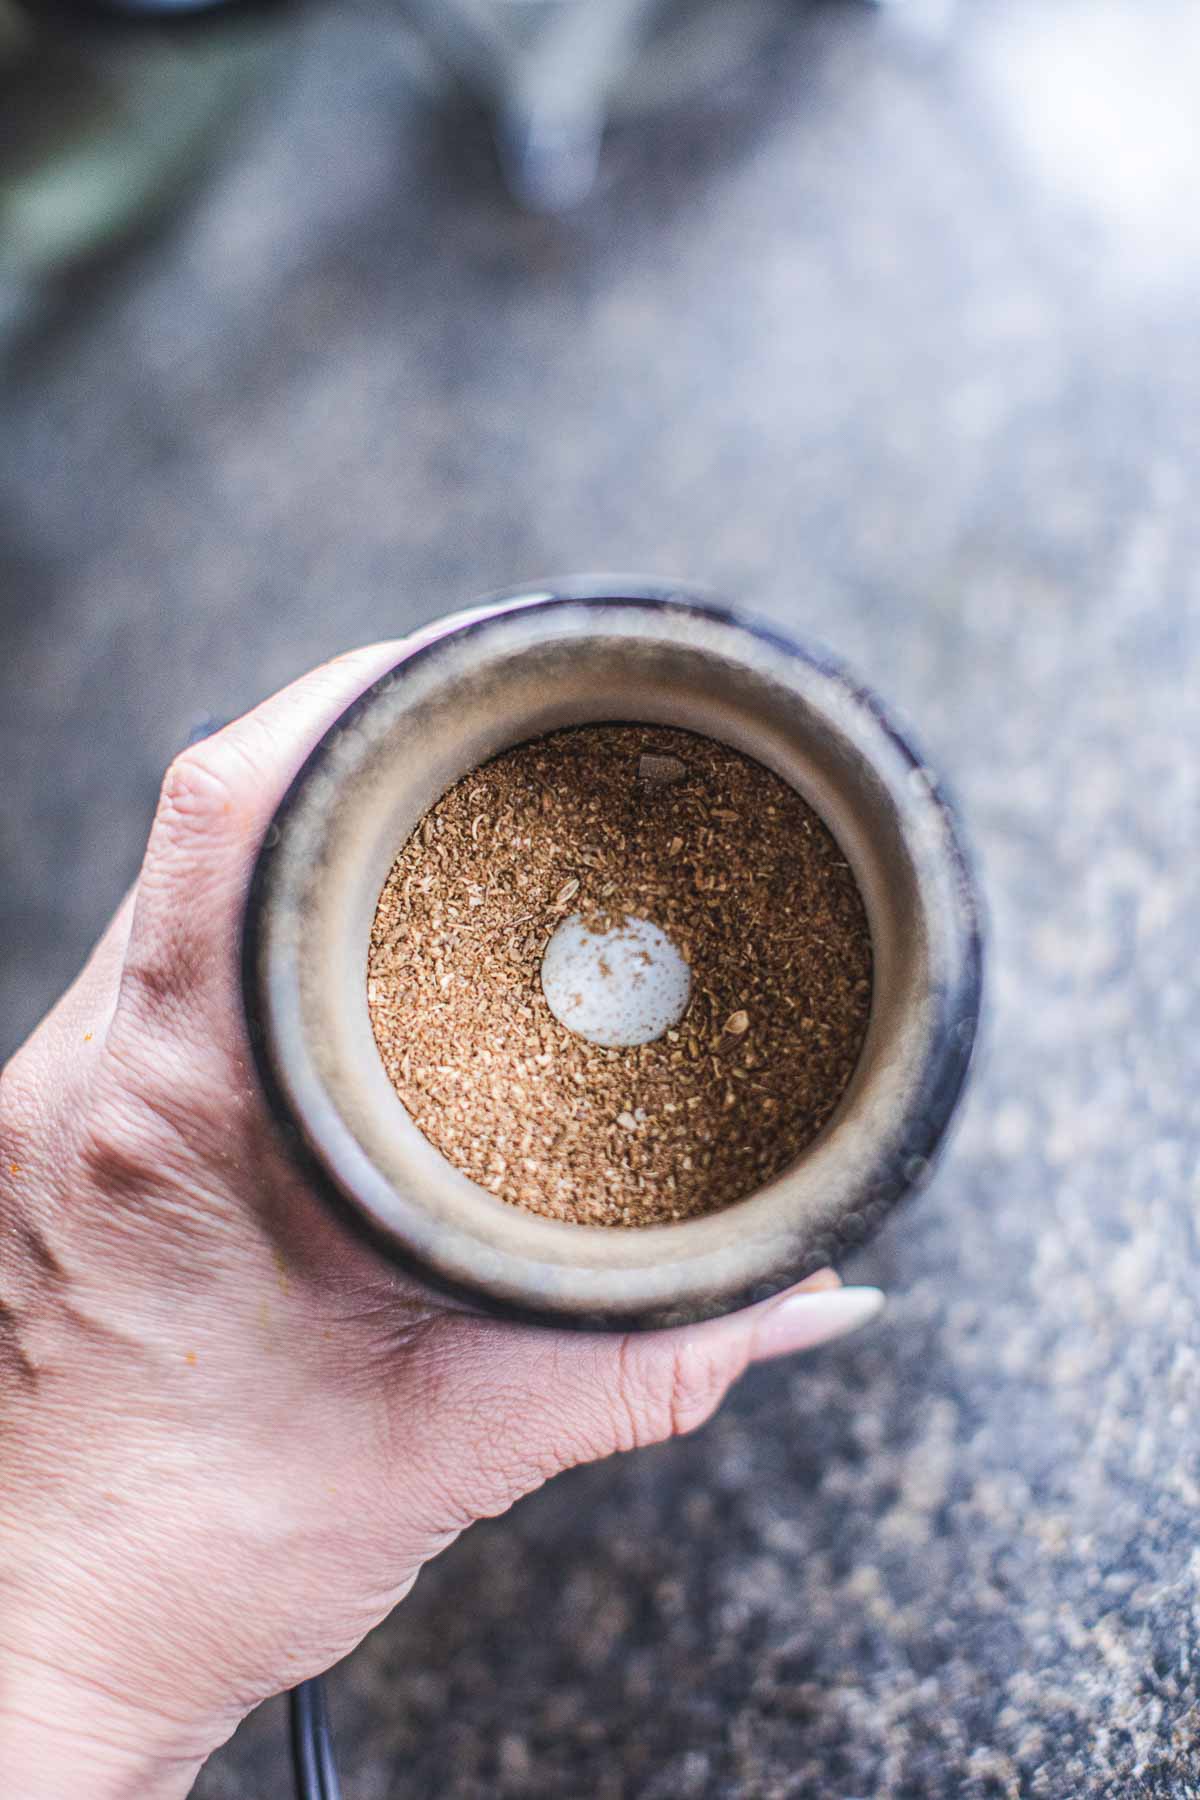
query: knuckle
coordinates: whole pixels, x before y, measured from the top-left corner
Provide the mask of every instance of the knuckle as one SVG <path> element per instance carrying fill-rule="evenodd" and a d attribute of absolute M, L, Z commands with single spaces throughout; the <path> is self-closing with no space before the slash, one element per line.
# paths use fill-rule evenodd
<path fill-rule="evenodd" d="M 228 1199 L 189 1123 L 172 1118 L 153 1095 L 137 1095 L 122 1081 L 101 1081 L 89 1104 L 78 1143 L 78 1165 L 85 1191 L 101 1198 L 110 1223 L 138 1231 L 147 1262 L 157 1259 L 149 1245 L 157 1239 L 170 1262 L 172 1283 L 177 1287 L 204 1286 L 216 1259 L 227 1259 L 241 1248 L 247 1236 L 239 1226 L 239 1208 L 228 1205 Z M 180 1260 L 179 1248 L 186 1247 L 190 1255 Z"/>
<path fill-rule="evenodd" d="M 437 1419 L 437 1432 L 428 1438 L 425 1478 L 435 1490 L 439 1525 L 460 1529 L 477 1519 L 495 1516 L 563 1470 L 611 1452 L 614 1446 L 597 1417 L 589 1426 L 580 1415 L 587 1411 L 571 1361 L 559 1345 L 519 1336 L 497 1338 L 496 1329 L 444 1315 L 436 1318 L 421 1336 L 418 1361 L 423 1367 L 421 1417 Z M 395 1428 L 409 1447 L 415 1419 L 409 1408 Z"/>
<path fill-rule="evenodd" d="M 200 976 L 202 961 L 189 953 L 187 944 L 176 931 L 148 929 L 142 921 L 127 950 L 121 974 L 118 1010 L 109 1031 L 108 1048 L 118 1060 L 136 1065 L 152 1059 L 160 1062 L 163 1043 L 183 1037 L 189 1001 Z"/>
<path fill-rule="evenodd" d="M 165 1179 L 167 1159 L 151 1108 L 135 1105 L 122 1084 L 101 1081 L 93 1094 L 81 1136 L 80 1157 L 82 1171 L 98 1191 L 111 1196 L 142 1193 Z"/>
<path fill-rule="evenodd" d="M 438 1498 L 440 1518 L 457 1531 L 480 1519 L 500 1516 L 519 1498 L 540 1486 L 556 1469 L 546 1467 L 536 1452 L 538 1435 L 520 1398 L 498 1391 L 491 1394 L 485 1404 L 460 1404 L 443 1418 L 443 1429 L 449 1425 L 441 1453 L 434 1458 L 430 1473 Z"/>
<path fill-rule="evenodd" d="M 488 1515 L 504 1511 L 517 1497 L 541 1484 L 547 1473 L 535 1451 L 541 1435 L 530 1427 L 529 1410 L 523 1396 L 501 1393 L 476 1413 L 471 1433 L 477 1494 Z"/>
<path fill-rule="evenodd" d="M 146 1153 L 146 1146 L 139 1144 L 135 1133 L 130 1132 L 126 1109 L 113 1102 L 110 1096 L 96 1095 L 89 1111 L 80 1146 L 80 1159 L 83 1172 L 101 1192 L 108 1194 L 119 1192 L 132 1185 L 141 1185 L 150 1159 Z"/>
<path fill-rule="evenodd" d="M 219 968 L 227 975 L 230 932 L 243 864 L 242 851 L 255 803 L 248 756 L 236 741 L 218 736 L 188 749 L 175 758 L 164 775 L 139 883 L 138 901 L 124 958 L 121 995 L 137 1017 L 167 1018 L 172 1025 Z"/>
<path fill-rule="evenodd" d="M 231 812 L 233 807 L 230 761 L 227 746 L 212 740 L 206 740 L 177 755 L 168 767 L 162 781 L 155 821 L 155 835 L 170 842 L 189 841 L 197 834 L 211 830 L 213 824 Z"/>
<path fill-rule="evenodd" d="M 689 1336 L 684 1339 L 671 1360 L 670 1407 L 671 1435 L 682 1436 L 696 1430 L 708 1420 L 721 1402 L 729 1382 L 729 1372 L 724 1361 L 707 1350 L 700 1340 Z"/>
<path fill-rule="evenodd" d="M 618 1359 L 616 1395 L 625 1426 L 621 1448 L 636 1448 L 691 1433 L 707 1421 L 722 1399 L 731 1376 L 723 1361 L 706 1347 L 701 1337 L 689 1333 L 677 1335 L 671 1343 L 624 1339 Z"/>

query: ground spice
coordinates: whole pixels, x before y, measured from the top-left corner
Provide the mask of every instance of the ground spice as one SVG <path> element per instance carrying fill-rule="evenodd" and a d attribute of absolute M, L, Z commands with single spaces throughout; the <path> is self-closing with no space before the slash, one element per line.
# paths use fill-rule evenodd
<path fill-rule="evenodd" d="M 399 853 L 382 891 L 371 934 L 367 994 L 375 1037 L 389 1077 L 418 1127 L 451 1162 L 496 1196 L 551 1218 L 593 1224 L 637 1227 L 704 1215 L 743 1197 L 780 1172 L 810 1142 L 835 1109 L 859 1056 L 871 1002 L 871 948 L 862 900 L 839 846 L 811 808 L 777 776 L 733 749 L 689 732 L 635 724 L 566 729 L 512 749 L 465 777 L 432 807 Z M 599 930 L 633 915 L 661 926 L 692 969 L 691 1000 L 680 1025 L 649 1046 L 605 1050 L 587 1042 L 555 1020 L 540 989 L 541 956 L 556 925 L 572 911 Z"/>

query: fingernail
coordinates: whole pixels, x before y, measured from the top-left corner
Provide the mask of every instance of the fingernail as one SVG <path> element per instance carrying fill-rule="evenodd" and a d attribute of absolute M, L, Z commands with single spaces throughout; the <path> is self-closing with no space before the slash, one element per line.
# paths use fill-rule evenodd
<path fill-rule="evenodd" d="M 849 1287 L 791 1295 L 765 1308 L 754 1333 L 750 1361 L 759 1362 L 813 1347 L 851 1333 L 877 1316 L 883 1308 L 885 1297 L 880 1289 L 870 1286 Z"/>
<path fill-rule="evenodd" d="M 842 1286 L 841 1278 L 832 1267 L 826 1267 L 817 1271 L 800 1283 L 797 1292 L 809 1292 L 836 1290 Z"/>

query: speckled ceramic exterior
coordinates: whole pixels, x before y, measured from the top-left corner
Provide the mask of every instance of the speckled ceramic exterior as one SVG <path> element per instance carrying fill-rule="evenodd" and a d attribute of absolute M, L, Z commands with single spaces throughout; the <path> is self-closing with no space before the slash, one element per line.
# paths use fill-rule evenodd
<path fill-rule="evenodd" d="M 959 1096 L 974 1044 L 980 996 L 980 939 L 977 901 L 952 816 L 933 776 L 874 699 L 831 662 L 696 597 L 640 583 L 564 582 L 547 591 L 508 596 L 429 628 L 320 741 L 278 811 L 258 859 L 245 919 L 244 984 L 251 1039 L 274 1114 L 324 1192 L 390 1257 L 476 1302 L 531 1318 L 590 1327 L 656 1326 L 709 1316 L 766 1296 L 862 1242 L 903 1194 L 924 1181 Z M 371 1035 L 365 992 L 366 947 L 377 896 L 395 852 L 429 804 L 480 761 L 539 732 L 599 720 L 641 720 L 702 731 L 757 757 L 805 795 L 834 831 L 864 893 L 875 955 L 872 1015 L 859 1065 L 833 1119 L 800 1158 L 771 1184 L 721 1213 L 675 1225 L 627 1230 L 575 1226 L 532 1216 L 489 1195 L 444 1161 L 414 1126 L 386 1077 Z"/>

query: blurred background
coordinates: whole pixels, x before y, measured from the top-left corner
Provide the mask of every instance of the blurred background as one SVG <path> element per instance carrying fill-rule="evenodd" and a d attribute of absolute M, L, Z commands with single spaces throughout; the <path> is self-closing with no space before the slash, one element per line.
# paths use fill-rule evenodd
<path fill-rule="evenodd" d="M 848 1271 L 891 1292 L 883 1326 L 790 1367 L 760 1368 L 698 1438 L 566 1477 L 452 1548 L 330 1683 L 348 1798 L 778 1800 L 1186 1800 L 1200 1793 L 1199 985 L 1195 944 L 1200 648 L 1200 11 L 1193 0 L 769 0 L 391 2 L 218 9 L 168 26 L 0 4 L 0 1055 L 12 1049 L 68 979 L 136 868 L 162 767 L 194 727 L 237 712 L 317 660 L 527 578 L 612 567 L 697 580 L 847 659 L 901 709 L 962 800 L 992 914 L 991 1015 L 978 1081 L 937 1180 Z M 196 1800 L 285 1792 L 283 1709 L 272 1702 L 205 1769 Z"/>

